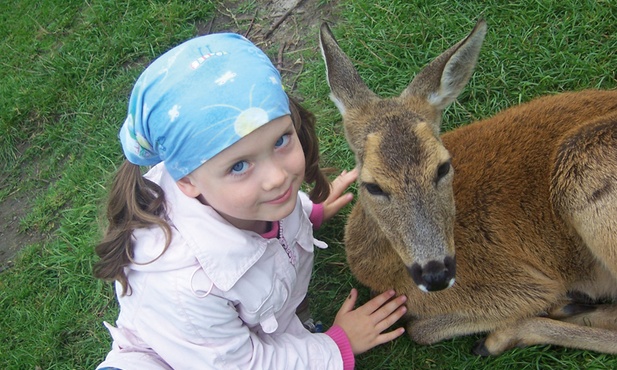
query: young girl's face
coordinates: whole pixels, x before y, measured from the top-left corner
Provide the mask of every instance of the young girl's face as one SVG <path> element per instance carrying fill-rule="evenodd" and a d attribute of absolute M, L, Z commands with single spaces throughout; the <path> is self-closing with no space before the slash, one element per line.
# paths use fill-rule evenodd
<path fill-rule="evenodd" d="M 303 181 L 305 169 L 305 160 L 302 148 L 294 128 L 291 118 L 287 115 L 271 121 L 257 129 L 206 162 L 184 178 L 178 181 L 178 185 L 187 196 L 198 198 L 202 203 L 210 205 L 229 222 L 238 228 L 256 231 L 261 233 L 265 231 L 266 222 L 279 220 L 289 215 L 295 207 L 298 192 Z"/>

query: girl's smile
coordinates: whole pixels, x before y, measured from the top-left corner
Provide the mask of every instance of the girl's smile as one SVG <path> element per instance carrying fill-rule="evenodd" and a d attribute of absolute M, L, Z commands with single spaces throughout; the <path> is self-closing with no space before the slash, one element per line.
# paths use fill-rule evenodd
<path fill-rule="evenodd" d="M 266 203 L 273 204 L 280 204 L 285 202 L 291 197 L 292 191 L 292 187 L 289 187 L 287 191 L 279 197 L 268 202 Z"/>

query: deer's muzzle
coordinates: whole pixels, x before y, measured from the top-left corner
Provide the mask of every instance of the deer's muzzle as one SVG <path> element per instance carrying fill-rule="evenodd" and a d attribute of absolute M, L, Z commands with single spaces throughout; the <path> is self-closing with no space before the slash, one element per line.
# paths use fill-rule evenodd
<path fill-rule="evenodd" d="M 408 268 L 409 273 L 415 283 L 422 291 L 428 292 L 439 291 L 451 287 L 455 281 L 455 275 L 456 265 L 454 257 L 447 256 L 443 261 L 437 261 L 433 260 L 426 263 L 422 266 L 418 263 L 414 263 L 411 267 Z"/>

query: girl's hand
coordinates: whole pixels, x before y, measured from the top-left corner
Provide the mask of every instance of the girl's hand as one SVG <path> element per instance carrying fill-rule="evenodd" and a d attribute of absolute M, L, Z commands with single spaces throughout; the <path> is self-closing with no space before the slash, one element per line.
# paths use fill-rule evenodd
<path fill-rule="evenodd" d="M 379 295 L 355 310 L 353 308 L 355 304 L 358 294 L 356 289 L 352 289 L 351 293 L 335 317 L 334 324 L 340 326 L 346 333 L 351 345 L 353 353 L 356 355 L 360 354 L 376 346 L 393 340 L 401 335 L 405 332 L 405 328 L 399 328 L 393 331 L 381 334 L 381 333 L 392 325 L 406 313 L 406 308 L 404 304 L 406 300 L 406 296 L 400 296 L 392 299 L 396 293 L 392 290 Z"/>
<path fill-rule="evenodd" d="M 331 189 L 329 197 L 323 202 L 324 210 L 324 217 L 323 221 L 326 221 L 333 217 L 338 211 L 353 200 L 353 194 L 343 192 L 357 179 L 358 173 L 358 169 L 354 169 L 349 172 L 345 170 L 330 183 Z"/>

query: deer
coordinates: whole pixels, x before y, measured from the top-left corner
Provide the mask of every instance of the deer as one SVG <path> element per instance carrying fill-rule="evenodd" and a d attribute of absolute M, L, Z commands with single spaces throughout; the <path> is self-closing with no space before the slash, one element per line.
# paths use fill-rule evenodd
<path fill-rule="evenodd" d="M 404 325 L 412 341 L 425 346 L 458 336 L 479 335 L 471 350 L 479 356 L 496 356 L 517 346 L 552 345 L 617 355 L 617 145 L 617 91 L 588 90 L 550 94 L 506 109 L 493 116 L 440 133 L 443 110 L 455 101 L 472 76 L 488 28 L 485 20 L 480 18 L 471 32 L 424 67 L 399 96 L 382 98 L 367 87 L 353 63 L 338 44 L 328 24 L 321 24 L 319 38 L 331 99 L 340 112 L 345 135 L 359 171 L 356 200 L 346 220 L 344 239 L 345 256 L 352 275 L 373 293 L 391 289 L 408 297 Z"/>

